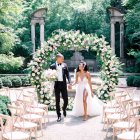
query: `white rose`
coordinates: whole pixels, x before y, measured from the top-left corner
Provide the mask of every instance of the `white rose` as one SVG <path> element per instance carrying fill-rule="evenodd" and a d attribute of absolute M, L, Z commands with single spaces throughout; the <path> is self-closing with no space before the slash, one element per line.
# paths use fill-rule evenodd
<path fill-rule="evenodd" d="M 109 74 L 109 71 L 107 71 L 106 74 Z"/>
<path fill-rule="evenodd" d="M 40 94 L 43 94 L 43 91 L 40 91 Z"/>
<path fill-rule="evenodd" d="M 105 91 L 101 91 L 101 94 L 105 93 L 103 92 Z"/>
<path fill-rule="evenodd" d="M 39 96 L 42 98 L 44 98 L 44 95 Z"/>
<path fill-rule="evenodd" d="M 40 77 L 36 77 L 37 81 L 39 78 Z"/>
<path fill-rule="evenodd" d="M 35 73 L 32 73 L 33 78 L 35 75 Z"/>
<path fill-rule="evenodd" d="M 117 84 L 113 83 L 113 87 L 114 86 Z"/>
<path fill-rule="evenodd" d="M 44 54 L 44 50 L 42 48 L 41 52 Z"/>
<path fill-rule="evenodd" d="M 43 103 L 43 100 L 41 98 L 40 102 Z"/>
<path fill-rule="evenodd" d="M 43 103 L 48 104 L 49 102 L 47 100 Z"/>
<path fill-rule="evenodd" d="M 35 79 L 31 78 L 29 79 L 32 81 Z"/>
<path fill-rule="evenodd" d="M 36 69 L 35 72 L 36 74 L 38 71 L 38 69 Z"/>
<path fill-rule="evenodd" d="M 115 78 L 110 79 L 113 81 L 115 81 Z"/>
<path fill-rule="evenodd" d="M 48 96 L 49 95 L 45 94 L 45 97 L 48 98 Z"/>
<path fill-rule="evenodd" d="M 110 78 L 110 75 L 107 75 L 107 78 Z"/>
<path fill-rule="evenodd" d="M 109 95 L 108 94 L 104 94 L 105 97 L 109 97 Z"/>
<path fill-rule="evenodd" d="M 104 89 L 107 89 L 109 87 L 106 85 L 105 84 Z"/>

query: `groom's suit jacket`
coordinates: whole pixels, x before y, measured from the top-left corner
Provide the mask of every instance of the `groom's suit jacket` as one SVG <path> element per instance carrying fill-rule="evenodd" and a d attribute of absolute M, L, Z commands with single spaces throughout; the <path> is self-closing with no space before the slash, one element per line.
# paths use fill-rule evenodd
<path fill-rule="evenodd" d="M 67 83 L 66 81 L 68 80 L 69 83 L 71 82 L 70 74 L 69 74 L 69 71 L 66 63 L 62 63 L 62 75 L 63 75 L 63 82 L 66 84 Z M 56 70 L 57 67 L 57 64 L 55 63 L 52 64 L 50 67 L 51 69 L 55 69 Z M 68 79 L 66 80 L 66 79 Z"/>

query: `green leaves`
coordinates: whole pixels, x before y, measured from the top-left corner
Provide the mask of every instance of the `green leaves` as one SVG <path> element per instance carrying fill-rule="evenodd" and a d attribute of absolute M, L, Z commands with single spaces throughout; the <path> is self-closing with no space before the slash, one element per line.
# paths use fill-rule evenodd
<path fill-rule="evenodd" d="M 7 106 L 7 104 L 11 103 L 10 102 L 10 99 L 6 96 L 4 96 L 0 95 L 0 113 L 3 114 L 8 115 L 9 114 L 10 116 L 10 112 Z"/>
<path fill-rule="evenodd" d="M 140 14 L 140 1 L 138 0 L 139 1 L 135 0 L 128 0 L 126 4 L 127 7 L 128 5 L 127 9 L 128 7 L 128 10 L 125 16 L 126 26 L 126 35 L 128 35 L 130 43 L 132 44 L 130 45 L 140 46 L 140 39 L 139 41 L 140 35 L 140 22 L 139 18 Z"/>
<path fill-rule="evenodd" d="M 131 51 L 127 54 L 133 56 L 136 60 L 135 65 L 134 71 L 135 70 L 134 72 L 140 72 L 140 51 L 138 49 L 137 51 L 132 49 L 133 50 L 129 50 Z"/>
<path fill-rule="evenodd" d="M 18 22 L 18 17 L 20 13 L 21 15 L 22 9 L 22 4 L 23 0 L 1 0 L 0 5 L 0 53 L 8 53 L 12 48 L 18 41 L 19 40 L 14 29 L 15 29 L 15 26 Z"/>
<path fill-rule="evenodd" d="M 14 73 L 20 69 L 18 68 L 21 68 L 23 64 L 23 60 L 25 60 L 21 57 L 15 57 L 11 55 L 0 54 L 0 69 L 1 73 Z"/>

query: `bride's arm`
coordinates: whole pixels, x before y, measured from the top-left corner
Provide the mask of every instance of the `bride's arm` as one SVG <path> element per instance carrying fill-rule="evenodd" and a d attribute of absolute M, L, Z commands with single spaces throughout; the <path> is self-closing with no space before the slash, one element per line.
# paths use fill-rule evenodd
<path fill-rule="evenodd" d="M 75 82 L 70 85 L 73 86 L 78 83 L 78 72 L 76 72 Z"/>
<path fill-rule="evenodd" d="M 89 85 L 91 90 L 92 95 L 93 97 L 93 93 L 92 86 L 91 77 L 90 72 L 87 72 L 87 77 Z"/>

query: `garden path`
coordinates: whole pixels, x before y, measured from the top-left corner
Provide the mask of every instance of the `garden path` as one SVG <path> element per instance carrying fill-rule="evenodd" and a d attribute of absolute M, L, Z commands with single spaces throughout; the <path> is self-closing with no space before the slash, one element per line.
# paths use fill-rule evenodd
<path fill-rule="evenodd" d="M 58 123 L 56 121 L 56 113 L 54 112 L 49 112 L 49 123 L 48 121 L 47 126 L 44 130 L 44 136 L 38 139 L 41 140 L 112 140 L 111 134 L 113 133 L 108 134 L 108 137 L 106 137 L 106 132 L 107 131 L 103 130 L 103 125 L 101 121 L 101 116 L 97 116 L 89 118 L 87 121 L 83 121 L 82 118 L 83 117 L 75 117 L 71 116 L 71 112 L 68 112 L 68 114 L 67 118 L 63 118 L 62 122 Z"/>

